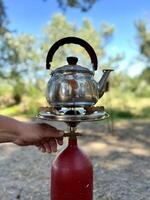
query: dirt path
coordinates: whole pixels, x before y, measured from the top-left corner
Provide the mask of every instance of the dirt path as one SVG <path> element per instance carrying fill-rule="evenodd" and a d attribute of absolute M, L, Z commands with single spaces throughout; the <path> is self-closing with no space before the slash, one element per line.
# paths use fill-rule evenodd
<path fill-rule="evenodd" d="M 79 131 L 84 132 L 85 136 L 80 138 L 79 141 L 80 146 L 89 154 L 93 162 L 94 170 L 94 200 L 150 200 L 150 125 L 149 121 L 126 121 L 116 124 L 114 134 L 108 133 L 107 126 L 102 124 L 101 122 L 89 123 L 84 123 L 79 126 Z M 49 175 L 51 162 L 55 155 L 42 154 L 33 147 L 25 148 L 16 147 L 15 145 L 3 144 L 0 147 L 0 200 L 14 200 L 18 199 L 25 200 L 49 200 Z"/>

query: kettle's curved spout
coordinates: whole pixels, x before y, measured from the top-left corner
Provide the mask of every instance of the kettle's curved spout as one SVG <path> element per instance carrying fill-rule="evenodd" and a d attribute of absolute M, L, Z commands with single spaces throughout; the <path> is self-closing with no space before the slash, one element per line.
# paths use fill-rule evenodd
<path fill-rule="evenodd" d="M 112 69 L 104 69 L 103 71 L 103 75 L 99 82 L 99 97 L 102 97 L 104 93 L 106 90 L 106 85 L 108 77 L 111 71 L 115 71 Z"/>

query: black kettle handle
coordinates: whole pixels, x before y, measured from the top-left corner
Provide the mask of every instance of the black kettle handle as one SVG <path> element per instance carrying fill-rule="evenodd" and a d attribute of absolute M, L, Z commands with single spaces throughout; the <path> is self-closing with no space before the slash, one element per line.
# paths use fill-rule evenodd
<path fill-rule="evenodd" d="M 71 44 L 69 43 L 77 44 L 85 48 L 85 49 L 88 53 L 91 59 L 91 63 L 93 64 L 93 69 L 96 70 L 97 70 L 98 62 L 96 54 L 93 48 L 84 40 L 80 38 L 76 37 L 67 37 L 63 38 L 59 40 L 55 43 L 52 46 L 49 50 L 47 55 L 46 62 L 46 69 L 50 69 L 52 60 L 55 53 L 59 47 L 65 44 Z"/>

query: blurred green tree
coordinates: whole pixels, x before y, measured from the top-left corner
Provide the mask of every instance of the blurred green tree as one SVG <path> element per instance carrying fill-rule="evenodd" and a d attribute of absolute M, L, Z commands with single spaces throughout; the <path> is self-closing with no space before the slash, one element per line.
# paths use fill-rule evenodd
<path fill-rule="evenodd" d="M 8 47 L 7 48 L 7 43 L 4 36 L 7 31 L 8 33 L 8 29 L 7 27 L 8 21 L 7 16 L 5 10 L 5 8 L 3 0 L 0 0 L 0 76 L 4 75 L 3 74 L 3 72 L 1 68 L 2 68 L 3 62 L 5 62 L 5 58 L 6 50 Z"/>
<path fill-rule="evenodd" d="M 26 77 L 23 75 L 30 71 L 31 72 L 32 70 L 36 68 L 27 69 L 27 66 L 34 61 L 35 62 L 38 57 L 33 47 L 34 47 L 35 41 L 34 37 L 26 34 L 21 35 L 17 35 L 9 30 L 8 27 L 8 21 L 3 0 L 0 0 L 0 79 L 1 77 L 0 82 L 3 83 L 7 78 L 7 83 L 9 84 L 10 83 L 13 87 L 13 93 L 14 99 L 16 103 L 20 103 L 22 94 L 25 90 L 25 83 L 23 79 L 24 78 Z"/>
<path fill-rule="evenodd" d="M 26 90 L 27 86 L 29 82 L 33 85 L 39 89 L 43 90 L 43 85 L 44 77 L 49 78 L 48 76 L 45 76 L 46 72 L 43 67 L 45 65 L 45 61 L 46 55 L 51 45 L 59 39 L 64 37 L 71 36 L 75 36 L 80 37 L 84 39 L 92 45 L 95 50 L 102 67 L 110 67 L 118 61 L 118 54 L 115 58 L 110 58 L 107 54 L 105 48 L 111 38 L 113 37 L 114 27 L 105 23 L 100 26 L 98 31 L 94 28 L 92 24 L 88 19 L 84 19 L 81 26 L 77 26 L 76 24 L 68 22 L 65 16 L 61 14 L 55 14 L 52 18 L 48 24 L 44 29 L 44 33 L 40 40 L 30 35 L 26 34 L 18 35 L 14 33 L 7 31 L 3 34 L 3 39 L 7 45 L 5 46 L 4 51 L 3 57 L 0 61 L 0 65 L 1 77 L 3 77 L 3 80 L 7 78 L 7 82 L 10 82 L 13 87 L 13 95 L 16 103 L 19 103 L 23 94 Z M 91 68 L 89 56 L 88 56 L 86 51 L 82 47 L 72 44 L 68 44 L 70 45 L 65 45 L 58 50 L 55 57 L 54 56 L 53 68 L 60 66 L 65 62 L 68 55 L 73 55 L 79 57 L 79 62 L 88 67 Z M 98 77 L 99 80 L 99 74 Z"/>
<path fill-rule="evenodd" d="M 145 80 L 149 85 L 150 83 L 150 67 L 146 67 L 148 68 L 145 68 L 141 74 L 140 73 L 139 77 L 141 80 Z"/>
<path fill-rule="evenodd" d="M 139 47 L 139 51 L 143 62 L 145 66 L 145 67 L 140 75 L 136 78 L 138 83 L 136 93 L 143 96 L 150 96 L 150 91 L 149 87 L 150 81 L 150 28 L 150 24 L 143 20 L 140 20 L 135 23 L 137 31 L 138 37 L 139 44 L 138 42 Z"/>
<path fill-rule="evenodd" d="M 51 20 L 48 24 L 44 29 L 44 39 L 41 44 L 41 49 L 45 56 L 47 52 L 52 44 L 58 40 L 64 37 L 70 36 L 74 36 L 82 38 L 91 44 L 95 50 L 102 67 L 110 67 L 115 63 L 117 62 L 120 57 L 117 55 L 111 59 L 108 55 L 108 53 L 105 48 L 109 41 L 113 36 L 114 28 L 113 26 L 106 23 L 104 23 L 99 26 L 99 30 L 96 30 L 92 24 L 88 19 L 84 19 L 82 24 L 81 26 L 77 26 L 76 24 L 68 22 L 65 16 L 61 14 L 55 14 Z M 81 47 L 79 45 L 69 44 L 70 45 L 65 45 L 62 47 L 58 49 L 54 58 L 53 66 L 54 68 L 60 66 L 60 63 L 63 63 L 68 55 L 73 55 L 78 57 L 80 62 L 90 68 L 91 67 L 90 65 L 89 58 L 85 50 Z"/>
<path fill-rule="evenodd" d="M 143 55 L 146 60 L 149 66 L 150 64 L 150 35 L 149 24 L 145 22 L 147 21 L 142 20 L 139 20 L 135 25 L 136 25 L 138 35 L 139 45 L 139 50 L 142 55 Z"/>
<path fill-rule="evenodd" d="M 0 73 L 2 80 L 1 79 L 2 83 L 5 79 L 7 79 L 7 83 L 10 83 L 13 87 L 14 95 L 14 99 L 16 103 L 20 103 L 22 94 L 25 90 L 25 83 L 27 79 L 27 75 L 30 78 L 33 73 L 35 69 L 35 68 L 32 67 L 28 69 L 28 67 L 34 65 L 38 58 L 36 51 L 36 48 L 34 47 L 35 43 L 35 39 L 33 36 L 25 34 L 21 35 L 15 35 L 15 34 L 8 31 L 6 31 L 3 35 L 3 44 L 1 45 L 5 45 L 3 49 L 2 50 L 2 56 L 0 60 Z"/>
<path fill-rule="evenodd" d="M 8 22 L 7 16 L 5 10 L 5 8 L 3 0 L 0 0 L 0 34 L 2 34 L 5 30 L 6 32 L 6 26 Z"/>

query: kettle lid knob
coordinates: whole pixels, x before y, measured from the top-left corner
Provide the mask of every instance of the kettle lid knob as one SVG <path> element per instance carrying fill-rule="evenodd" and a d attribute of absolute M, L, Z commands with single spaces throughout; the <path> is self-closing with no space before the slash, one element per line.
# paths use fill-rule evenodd
<path fill-rule="evenodd" d="M 67 61 L 69 65 L 76 65 L 78 61 L 78 58 L 76 57 L 69 56 L 71 57 L 67 57 Z"/>

